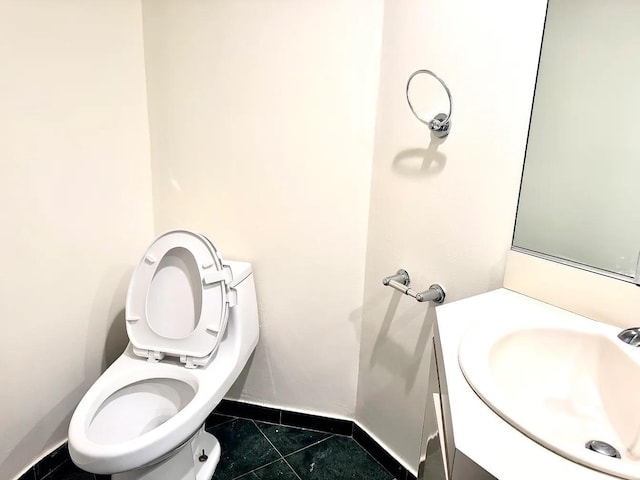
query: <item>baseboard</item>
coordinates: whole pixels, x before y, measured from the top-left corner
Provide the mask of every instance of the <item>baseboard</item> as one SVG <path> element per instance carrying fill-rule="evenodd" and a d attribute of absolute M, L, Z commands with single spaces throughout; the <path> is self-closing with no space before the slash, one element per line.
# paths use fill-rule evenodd
<path fill-rule="evenodd" d="M 417 480 L 415 475 L 400 462 L 366 431 L 354 421 L 345 419 L 306 413 L 232 400 L 222 400 L 212 413 L 276 424 L 319 431 L 323 432 L 352 437 L 360 446 L 398 480 Z M 67 445 L 65 442 L 44 456 L 16 480 L 45 480 L 59 468 L 70 461 Z M 95 475 L 98 480 L 108 479 L 109 476 Z"/>
<path fill-rule="evenodd" d="M 282 425 L 308 429 L 352 437 L 360 446 L 398 480 L 416 480 L 416 476 L 399 461 L 365 430 L 354 421 L 326 416 L 299 412 L 233 400 L 223 400 L 212 413 Z"/>
<path fill-rule="evenodd" d="M 60 445 L 42 456 L 38 461 L 27 469 L 23 474 L 16 478 L 16 480 L 46 480 L 51 477 L 63 466 L 71 461 L 67 446 L 67 441 L 63 441 Z M 109 480 L 110 476 L 106 475 L 94 475 L 97 480 Z"/>

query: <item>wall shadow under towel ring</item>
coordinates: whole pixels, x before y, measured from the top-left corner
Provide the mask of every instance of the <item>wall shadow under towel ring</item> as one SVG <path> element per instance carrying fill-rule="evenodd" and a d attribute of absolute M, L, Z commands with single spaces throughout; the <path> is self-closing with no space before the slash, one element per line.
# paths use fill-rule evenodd
<path fill-rule="evenodd" d="M 406 98 L 410 109 L 414 116 L 422 123 L 428 126 L 432 133 L 439 138 L 444 138 L 450 133 L 451 127 L 451 120 L 453 105 L 452 96 L 450 91 L 445 82 L 432 71 L 425 69 L 421 69 L 412 73 L 407 81 L 406 90 Z M 417 76 L 422 74 L 425 74 L 433 77 L 442 85 L 447 95 L 449 103 L 448 113 L 439 113 L 431 119 L 424 119 L 416 112 L 410 98 L 410 93 L 409 95 L 411 81 Z"/>
<path fill-rule="evenodd" d="M 394 156 L 392 167 L 395 172 L 406 177 L 419 177 L 436 175 L 443 171 L 445 167 L 447 158 L 445 154 L 437 150 L 439 144 L 444 140 L 440 139 L 436 139 L 431 141 L 430 145 L 426 148 L 417 147 L 415 148 L 408 148 L 399 152 Z"/>

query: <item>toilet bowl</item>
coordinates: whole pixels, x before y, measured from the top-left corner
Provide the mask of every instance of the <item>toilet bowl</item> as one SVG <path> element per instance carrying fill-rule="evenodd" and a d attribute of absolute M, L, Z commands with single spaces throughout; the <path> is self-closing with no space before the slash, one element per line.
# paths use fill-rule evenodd
<path fill-rule="evenodd" d="M 148 249 L 132 275 L 127 295 L 125 321 L 130 342 L 125 351 L 94 383 L 77 406 L 69 426 L 68 445 L 72 461 L 83 470 L 99 474 L 111 474 L 113 480 L 206 480 L 210 479 L 220 456 L 220 445 L 212 435 L 204 431 L 204 421 L 227 392 L 244 367 L 257 343 L 259 334 L 257 305 L 251 265 L 243 262 L 222 261 L 213 244 L 203 236 L 181 230 L 168 232 L 158 237 Z"/>

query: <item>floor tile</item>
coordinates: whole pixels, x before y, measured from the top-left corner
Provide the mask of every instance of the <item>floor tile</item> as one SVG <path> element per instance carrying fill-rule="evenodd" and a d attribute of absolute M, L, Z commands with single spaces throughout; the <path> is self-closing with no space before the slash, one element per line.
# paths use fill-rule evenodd
<path fill-rule="evenodd" d="M 398 480 L 405 480 L 407 471 L 398 461 L 381 446 L 367 433 L 362 428 L 357 425 L 354 425 L 353 436 L 352 438 L 371 456 Z"/>
<path fill-rule="evenodd" d="M 287 461 L 293 468 L 302 480 L 390 480 L 394 477 L 389 473 L 360 447 L 357 443 L 347 437 L 333 436 L 317 444 L 286 457 Z"/>
<path fill-rule="evenodd" d="M 70 461 L 67 444 L 64 444 L 43 458 L 36 466 L 36 477 L 41 479 L 45 477 L 65 463 Z"/>
<path fill-rule="evenodd" d="M 213 476 L 213 480 L 230 480 L 279 459 L 279 455 L 252 421 L 241 419 L 238 419 L 207 429 L 211 433 L 218 439 L 221 445 L 222 452 L 220 461 Z"/>
<path fill-rule="evenodd" d="M 278 461 L 273 463 L 248 474 L 241 477 L 236 480 L 299 480 L 299 478 L 287 463 L 283 460 Z"/>
<path fill-rule="evenodd" d="M 207 418 L 205 422 L 205 429 L 209 429 L 216 426 L 229 422 L 235 419 L 235 417 L 233 417 L 211 413 Z"/>
<path fill-rule="evenodd" d="M 233 480 L 256 480 L 259 478 L 252 472 L 247 474 L 240 476 L 242 477 L 237 477 Z"/>
<path fill-rule="evenodd" d="M 285 456 L 318 442 L 330 436 L 330 434 L 304 429 L 264 423 L 255 422 L 260 429 L 277 449 L 281 455 Z"/>
<path fill-rule="evenodd" d="M 75 466 L 72 462 L 68 461 L 48 475 L 44 476 L 44 480 L 95 480 L 95 476 L 91 473 L 86 472 Z"/>

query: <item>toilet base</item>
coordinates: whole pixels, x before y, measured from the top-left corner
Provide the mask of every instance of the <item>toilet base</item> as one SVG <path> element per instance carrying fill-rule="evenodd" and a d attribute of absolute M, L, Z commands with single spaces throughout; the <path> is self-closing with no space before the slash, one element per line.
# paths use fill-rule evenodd
<path fill-rule="evenodd" d="M 128 472 L 124 472 L 112 475 L 111 480 L 210 480 L 220 459 L 221 449 L 219 442 L 213 435 L 205 431 L 204 424 L 190 440 L 167 458 L 155 464 Z M 200 461 L 203 449 L 207 457 L 206 461 Z"/>

